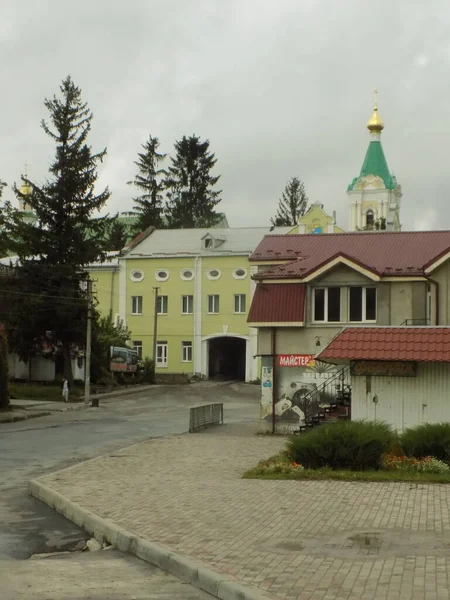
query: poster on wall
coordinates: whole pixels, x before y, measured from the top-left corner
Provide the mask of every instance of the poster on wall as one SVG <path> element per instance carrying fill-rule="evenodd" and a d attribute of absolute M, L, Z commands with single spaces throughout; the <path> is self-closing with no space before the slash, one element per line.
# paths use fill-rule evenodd
<path fill-rule="evenodd" d="M 276 365 L 275 384 L 276 388 L 275 417 L 276 431 L 282 433 L 290 433 L 298 429 L 300 425 L 304 424 L 306 418 L 318 412 L 321 406 L 328 405 L 332 398 L 330 390 L 324 391 L 319 394 L 313 394 L 322 383 L 336 372 L 336 366 L 315 360 L 314 355 L 308 354 L 277 355 Z M 268 430 L 272 420 L 272 403 L 273 373 L 271 373 L 270 400 L 269 397 L 268 388 L 264 388 L 264 361 L 262 367 L 261 418 L 265 420 Z M 273 362 L 270 358 L 270 367 Z"/>
<path fill-rule="evenodd" d="M 267 416 L 272 414 L 273 390 L 273 374 L 272 359 L 267 357 L 262 357 L 261 378 L 261 392 L 260 415 L 260 419 L 266 419 Z"/>

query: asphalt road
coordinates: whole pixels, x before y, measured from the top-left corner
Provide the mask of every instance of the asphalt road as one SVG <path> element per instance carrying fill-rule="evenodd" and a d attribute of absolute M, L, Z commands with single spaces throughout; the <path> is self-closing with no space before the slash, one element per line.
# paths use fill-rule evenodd
<path fill-rule="evenodd" d="M 156 387 L 150 391 L 103 400 L 99 408 L 56 414 L 22 422 L 0 424 L 0 587 L 16 573 L 33 581 L 34 574 L 43 574 L 42 561 L 28 560 L 32 555 L 43 553 L 80 550 L 87 538 L 82 531 L 41 503 L 27 495 L 27 480 L 43 474 L 151 437 L 185 433 L 188 428 L 190 407 L 198 403 L 224 402 L 224 416 L 227 423 L 248 423 L 257 421 L 259 409 L 258 400 L 259 390 L 257 386 L 207 382 L 186 386 Z M 149 579 L 168 582 L 157 569 L 145 565 L 136 559 L 109 550 L 94 554 L 108 577 L 112 571 L 108 561 L 116 562 L 119 570 L 127 560 L 127 569 L 136 569 L 136 582 L 142 575 L 142 569 L 147 569 Z M 95 578 L 77 596 L 71 595 L 74 587 L 67 584 L 67 590 L 58 587 L 59 578 L 45 577 L 39 587 L 43 595 L 29 595 L 29 598 L 87 599 L 94 598 Z M 61 568 L 66 573 L 62 580 L 71 581 L 71 568 L 75 574 L 87 553 L 44 559 L 50 570 Z M 177 597 L 175 587 L 179 585 L 186 598 L 207 598 L 204 594 L 174 579 L 169 585 L 170 593 L 167 597 Z M 118 595 L 105 587 L 103 598 L 165 598 L 165 595 Z M 1 595 L 2 600 L 13 600 L 15 596 Z M 15 590 L 14 580 L 9 589 Z M 27 598 L 23 591 L 19 598 Z M 104 553 L 110 553 L 108 558 L 103 558 Z M 34 594 L 33 586 L 27 589 Z"/>

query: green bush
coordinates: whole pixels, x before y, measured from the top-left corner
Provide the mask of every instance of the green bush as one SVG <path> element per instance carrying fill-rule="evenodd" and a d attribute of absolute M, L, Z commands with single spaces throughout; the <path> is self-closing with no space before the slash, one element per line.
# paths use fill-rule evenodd
<path fill-rule="evenodd" d="M 287 450 L 290 457 L 296 462 L 307 468 L 317 469 L 327 467 L 335 469 L 363 470 L 380 468 L 381 459 L 382 455 L 390 451 L 395 441 L 395 435 L 387 424 L 379 422 L 359 421 L 340 421 L 335 423 L 323 425 L 312 430 L 305 434 L 291 437 L 287 445 Z"/>
<path fill-rule="evenodd" d="M 143 383 L 150 383 L 150 384 L 154 383 L 155 378 L 154 361 L 149 357 L 145 357 L 140 365 L 139 372 L 139 381 Z"/>
<path fill-rule="evenodd" d="M 432 456 L 440 460 L 450 461 L 450 423 L 439 423 L 437 424 L 423 424 L 406 430 L 401 436 L 401 444 L 406 455 L 412 457 L 420 458 L 428 456 Z"/>
<path fill-rule="evenodd" d="M 9 401 L 8 370 L 8 352 L 6 336 L 0 331 L 0 410 L 6 410 L 9 406 Z"/>

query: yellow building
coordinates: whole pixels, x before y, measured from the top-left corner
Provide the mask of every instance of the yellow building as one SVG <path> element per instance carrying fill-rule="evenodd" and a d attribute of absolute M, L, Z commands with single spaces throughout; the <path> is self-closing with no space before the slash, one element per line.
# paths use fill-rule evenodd
<path fill-rule="evenodd" d="M 90 269 L 99 310 L 105 314 L 112 311 L 116 319 L 121 319 L 131 331 L 131 342 L 142 357 L 154 357 L 155 296 L 157 292 L 156 321 L 156 373 L 187 373 L 205 378 L 222 377 L 251 381 L 260 376 L 256 347 L 256 329 L 247 326 L 247 317 L 255 285 L 251 277 L 253 272 L 247 259 L 265 235 L 271 231 L 267 228 L 255 228 L 155 230 L 151 228 L 136 238 L 120 256 L 111 256 L 106 263 L 94 265 Z M 290 227 L 279 227 L 273 233 L 287 233 Z"/>
<path fill-rule="evenodd" d="M 336 215 L 334 211 L 332 217 L 325 212 L 323 205 L 318 202 L 314 202 L 304 215 L 299 220 L 298 225 L 295 226 L 288 232 L 292 234 L 298 233 L 300 234 L 317 233 L 342 233 L 345 231 L 336 225 Z"/>

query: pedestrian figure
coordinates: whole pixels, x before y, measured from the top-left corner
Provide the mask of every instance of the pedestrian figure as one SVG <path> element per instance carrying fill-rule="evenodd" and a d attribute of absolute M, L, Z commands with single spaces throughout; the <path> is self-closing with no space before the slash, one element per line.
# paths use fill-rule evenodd
<path fill-rule="evenodd" d="M 64 400 L 64 402 L 68 402 L 68 401 L 70 386 L 68 379 L 65 377 L 63 378 L 62 387 L 62 393 Z"/>

